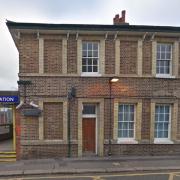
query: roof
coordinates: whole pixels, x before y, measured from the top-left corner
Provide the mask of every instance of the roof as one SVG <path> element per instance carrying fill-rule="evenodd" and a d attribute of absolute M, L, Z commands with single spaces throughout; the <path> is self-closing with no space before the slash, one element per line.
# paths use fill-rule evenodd
<path fill-rule="evenodd" d="M 180 27 L 170 26 L 160 26 L 142 25 L 130 25 L 126 23 L 125 24 L 117 25 L 109 25 L 91 24 L 56 24 L 38 23 L 32 23 L 16 22 L 10 21 L 8 19 L 6 23 L 9 29 L 29 29 L 48 30 L 66 30 L 85 31 L 85 30 L 92 31 L 129 31 L 148 32 L 163 32 L 180 33 Z"/>

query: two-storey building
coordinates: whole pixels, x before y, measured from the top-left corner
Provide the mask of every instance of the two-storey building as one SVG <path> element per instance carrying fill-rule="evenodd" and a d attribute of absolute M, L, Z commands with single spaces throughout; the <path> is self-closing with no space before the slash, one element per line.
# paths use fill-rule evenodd
<path fill-rule="evenodd" d="M 114 155 L 175 155 L 180 154 L 180 56 L 179 52 L 180 48 L 180 27 L 160 26 L 128 25 L 125 21 L 125 13 L 123 10 L 121 19 L 118 15 L 115 16 L 113 25 L 67 24 L 56 24 L 24 23 L 7 21 L 7 25 L 14 41 L 19 52 L 19 77 L 20 81 L 31 81 L 31 84 L 26 85 L 26 94 L 28 103 L 32 101 L 42 110 L 41 116 L 36 117 L 24 116 L 23 113 L 19 113 L 23 108 L 17 110 L 18 117 L 16 120 L 18 125 L 17 154 L 19 158 L 33 158 L 71 156 L 78 156 L 96 154 L 99 156 Z M 24 97 L 24 85 L 19 85 L 20 96 L 22 100 Z M 117 82 L 112 82 L 114 77 L 116 77 Z"/>

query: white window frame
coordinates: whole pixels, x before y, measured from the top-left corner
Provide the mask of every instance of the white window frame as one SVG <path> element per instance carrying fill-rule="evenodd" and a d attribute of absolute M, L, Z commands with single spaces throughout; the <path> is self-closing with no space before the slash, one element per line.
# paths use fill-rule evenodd
<path fill-rule="evenodd" d="M 133 120 L 134 123 L 133 132 L 134 130 L 133 137 L 123 138 L 125 137 L 119 137 L 118 135 L 118 143 L 123 144 L 137 144 L 138 143 L 135 139 L 136 131 L 135 133 L 136 127 L 135 129 L 136 123 L 136 111 L 137 107 L 136 109 L 136 104 L 126 103 L 119 103 L 118 106 L 118 125 L 120 121 L 119 120 L 119 106 L 122 105 L 133 105 L 134 107 L 134 122 Z M 119 131 L 119 124 L 117 130 Z M 128 120 L 127 122 L 129 122 Z"/>
<path fill-rule="evenodd" d="M 95 41 L 82 41 L 82 53 L 81 51 L 82 56 L 82 60 L 81 63 L 82 61 L 81 66 L 82 67 L 81 70 L 82 68 L 81 76 L 101 76 L 100 73 L 100 66 L 99 68 L 100 63 L 99 60 L 100 62 L 100 52 L 99 54 L 100 50 L 100 43 Z M 83 72 L 83 43 L 94 43 L 98 45 L 98 57 L 93 57 L 93 56 L 89 58 L 93 58 L 91 59 L 96 58 L 98 59 L 97 62 L 97 72 Z"/>
<path fill-rule="evenodd" d="M 168 137 L 166 138 L 160 138 L 154 137 L 154 143 L 157 144 L 173 144 L 173 141 L 171 141 L 171 128 L 172 114 L 172 108 L 170 104 L 158 104 L 158 102 L 155 106 L 155 110 L 156 108 L 156 106 L 169 106 L 169 116 L 168 131 Z M 156 118 L 154 123 L 155 125 L 156 122 Z M 155 132 L 155 127 L 154 129 L 154 134 Z M 155 111 L 156 113 L 156 110 Z M 155 114 L 154 115 L 155 117 Z"/>
<path fill-rule="evenodd" d="M 169 43 L 157 43 L 156 48 L 156 77 L 159 78 L 174 78 L 172 75 L 172 68 L 173 54 L 173 44 Z M 158 73 L 157 70 L 157 62 L 161 60 L 161 59 L 162 58 L 158 59 L 157 54 L 158 54 L 158 50 L 157 49 L 158 45 L 166 45 L 164 46 L 169 45 L 171 46 L 171 52 L 170 50 L 171 55 L 170 53 L 170 59 L 166 61 L 169 61 L 169 73 Z M 161 55 L 161 50 L 160 52 L 160 57 Z M 166 50 L 165 53 L 166 55 Z"/>

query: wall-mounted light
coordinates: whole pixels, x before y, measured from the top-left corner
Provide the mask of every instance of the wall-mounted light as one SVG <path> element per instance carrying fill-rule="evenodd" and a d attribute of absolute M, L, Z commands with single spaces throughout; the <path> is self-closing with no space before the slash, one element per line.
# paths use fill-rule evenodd
<path fill-rule="evenodd" d="M 119 78 L 117 77 L 111 77 L 109 80 L 110 83 L 114 83 L 119 81 Z"/>

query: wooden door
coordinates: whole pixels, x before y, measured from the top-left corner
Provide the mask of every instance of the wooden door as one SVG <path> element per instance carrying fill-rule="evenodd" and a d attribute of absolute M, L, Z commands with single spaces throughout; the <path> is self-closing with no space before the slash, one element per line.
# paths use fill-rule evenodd
<path fill-rule="evenodd" d="M 96 139 L 95 141 L 96 135 L 96 118 L 83 118 L 82 122 L 83 134 L 83 152 L 91 152 L 95 153 L 95 149 Z"/>

